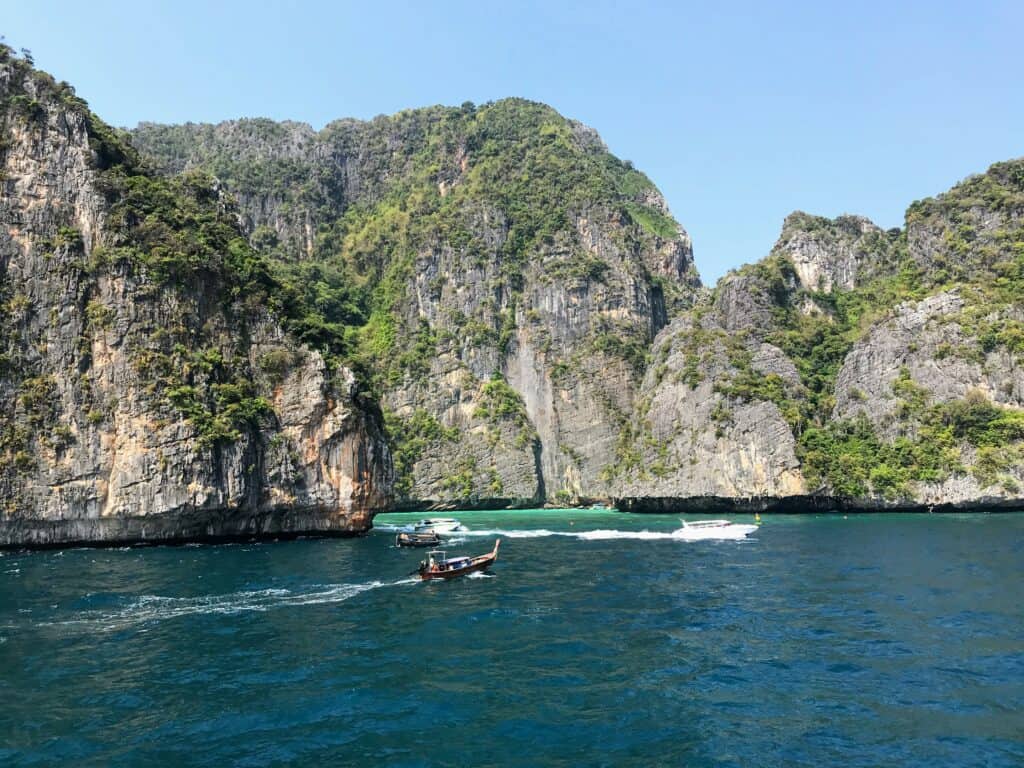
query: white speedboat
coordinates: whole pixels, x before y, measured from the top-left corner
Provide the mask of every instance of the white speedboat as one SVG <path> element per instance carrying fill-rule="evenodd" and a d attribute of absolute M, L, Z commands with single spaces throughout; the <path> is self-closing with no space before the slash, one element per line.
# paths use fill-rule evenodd
<path fill-rule="evenodd" d="M 688 522 L 681 519 L 682 527 L 673 532 L 673 536 L 686 540 L 723 539 L 735 540 L 744 538 L 758 529 L 758 525 L 733 523 L 727 520 L 705 520 Z"/>
<path fill-rule="evenodd" d="M 458 520 L 450 518 L 431 518 L 422 520 L 412 526 L 415 533 L 429 533 L 442 534 L 468 530 L 468 528 L 462 525 Z"/>

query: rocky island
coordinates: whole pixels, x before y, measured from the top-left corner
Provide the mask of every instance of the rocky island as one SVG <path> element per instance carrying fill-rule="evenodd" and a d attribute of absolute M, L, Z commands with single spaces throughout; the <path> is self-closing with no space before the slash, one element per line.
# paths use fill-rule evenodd
<path fill-rule="evenodd" d="M 518 99 L 411 110 L 369 121 L 339 120 L 322 128 L 260 119 L 116 130 L 103 123 L 74 92 L 4 46 L 0 51 L 0 325 L 0 546 L 360 532 L 385 508 L 534 506 L 615 499 L 622 509 L 662 511 L 705 509 L 994 509 L 1024 506 L 1024 159 L 999 163 L 938 196 L 911 204 L 902 229 L 882 230 L 863 217 L 789 215 L 770 254 L 706 288 L 696 274 L 690 239 L 647 176 L 610 153 L 595 132 L 544 105 Z"/>

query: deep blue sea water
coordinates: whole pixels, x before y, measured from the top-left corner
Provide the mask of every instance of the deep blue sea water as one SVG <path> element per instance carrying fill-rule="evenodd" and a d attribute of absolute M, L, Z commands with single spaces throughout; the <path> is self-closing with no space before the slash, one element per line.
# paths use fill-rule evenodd
<path fill-rule="evenodd" d="M 466 555 L 489 550 L 498 529 L 504 532 L 500 559 L 490 576 L 426 585 L 407 578 L 423 551 L 394 549 L 393 533 L 378 530 L 361 539 L 109 550 L 77 550 L 0 554 L 0 764 L 102 766 L 449 766 L 685 765 L 690 766 L 1024 766 L 1024 515 L 770 517 L 748 541 L 686 543 L 640 534 L 678 528 L 675 517 L 540 511 L 459 514 L 475 533 L 448 549 Z M 378 527 L 403 523 L 415 516 L 378 516 Z M 622 532 L 595 539 L 574 534 L 598 529 Z"/>

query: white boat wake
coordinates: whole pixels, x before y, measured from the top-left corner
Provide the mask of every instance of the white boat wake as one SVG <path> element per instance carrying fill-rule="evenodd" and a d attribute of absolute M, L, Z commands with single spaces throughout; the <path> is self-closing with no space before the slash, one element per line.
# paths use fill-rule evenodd
<path fill-rule="evenodd" d="M 470 537 L 491 537 L 498 536 L 516 539 L 555 537 L 563 537 L 586 541 L 613 540 L 659 540 L 682 541 L 717 540 L 741 540 L 758 529 L 756 525 L 730 524 L 731 525 L 703 528 L 696 526 L 686 527 L 668 532 L 661 532 L 644 530 L 636 531 L 628 531 L 609 529 L 601 529 L 585 531 L 557 531 L 546 529 L 476 529 L 459 531 L 456 536 L 447 540 L 448 545 L 460 544 Z M 399 529 L 394 526 L 379 526 L 376 530 L 389 531 Z"/>
<path fill-rule="evenodd" d="M 545 529 L 527 530 L 508 530 L 498 529 L 461 532 L 459 536 L 506 536 L 510 538 L 537 538 L 553 536 L 567 537 L 587 541 L 612 540 L 658 540 L 681 541 L 714 540 L 739 540 L 756 530 L 757 526 L 736 525 L 731 529 L 699 531 L 685 528 L 667 532 L 662 532 L 645 530 L 635 531 L 628 531 L 609 529 L 601 529 L 585 531 L 554 531 Z"/>
<path fill-rule="evenodd" d="M 248 612 L 264 612 L 278 608 L 343 602 L 359 594 L 381 587 L 420 583 L 418 578 L 406 578 L 391 582 L 375 581 L 358 584 L 336 584 L 318 585 L 307 591 L 294 591 L 287 589 L 270 589 L 181 598 L 152 595 L 141 595 L 125 605 L 111 610 L 82 611 L 75 618 L 40 624 L 47 626 L 85 626 L 103 631 L 115 631 L 143 624 L 160 622 L 192 615 L 230 615 Z"/>

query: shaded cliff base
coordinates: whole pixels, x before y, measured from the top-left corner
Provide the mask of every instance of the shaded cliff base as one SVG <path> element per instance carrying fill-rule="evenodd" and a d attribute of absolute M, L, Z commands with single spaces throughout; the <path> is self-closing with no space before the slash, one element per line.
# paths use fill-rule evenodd
<path fill-rule="evenodd" d="M 533 498 L 519 498 L 492 497 L 488 498 L 464 499 L 455 501 L 436 499 L 405 499 L 394 502 L 388 512 L 426 512 L 449 511 L 471 511 L 532 509 L 544 506 L 544 502 Z"/>
<path fill-rule="evenodd" d="M 1024 512 L 1024 499 L 1009 499 L 998 497 L 984 497 L 970 501 L 930 504 L 908 501 L 887 501 L 883 499 L 853 499 L 822 495 L 796 495 L 781 497 L 759 496 L 742 498 L 709 496 L 677 497 L 657 497 L 587 498 L 568 503 L 539 502 L 533 499 L 492 498 L 456 501 L 407 499 L 394 503 L 387 512 L 446 512 L 530 509 L 588 509 L 595 505 L 606 506 L 623 513 L 654 514 L 735 514 L 752 513 L 805 514 L 864 512 L 935 513 L 984 512 Z"/>
<path fill-rule="evenodd" d="M 234 510 L 208 510 L 129 517 L 80 518 L 58 520 L 20 519 L 0 520 L 0 549 L 35 549 L 85 546 L 94 547 L 199 543 L 223 543 L 237 541 L 292 539 L 305 536 L 326 537 L 353 537 L 370 530 L 373 513 L 339 513 L 316 509 L 277 509 L 261 512 Z"/>
<path fill-rule="evenodd" d="M 698 514 L 760 513 L 799 514 L 841 512 L 955 513 L 960 512 L 1001 512 L 1024 511 L 1024 499 L 1011 499 L 992 497 L 954 503 L 926 504 L 910 501 L 895 501 L 841 498 L 822 495 L 800 495 L 781 497 L 723 497 L 701 496 L 683 498 L 677 497 L 637 497 L 615 499 L 614 504 L 619 511 L 633 513 Z"/>

